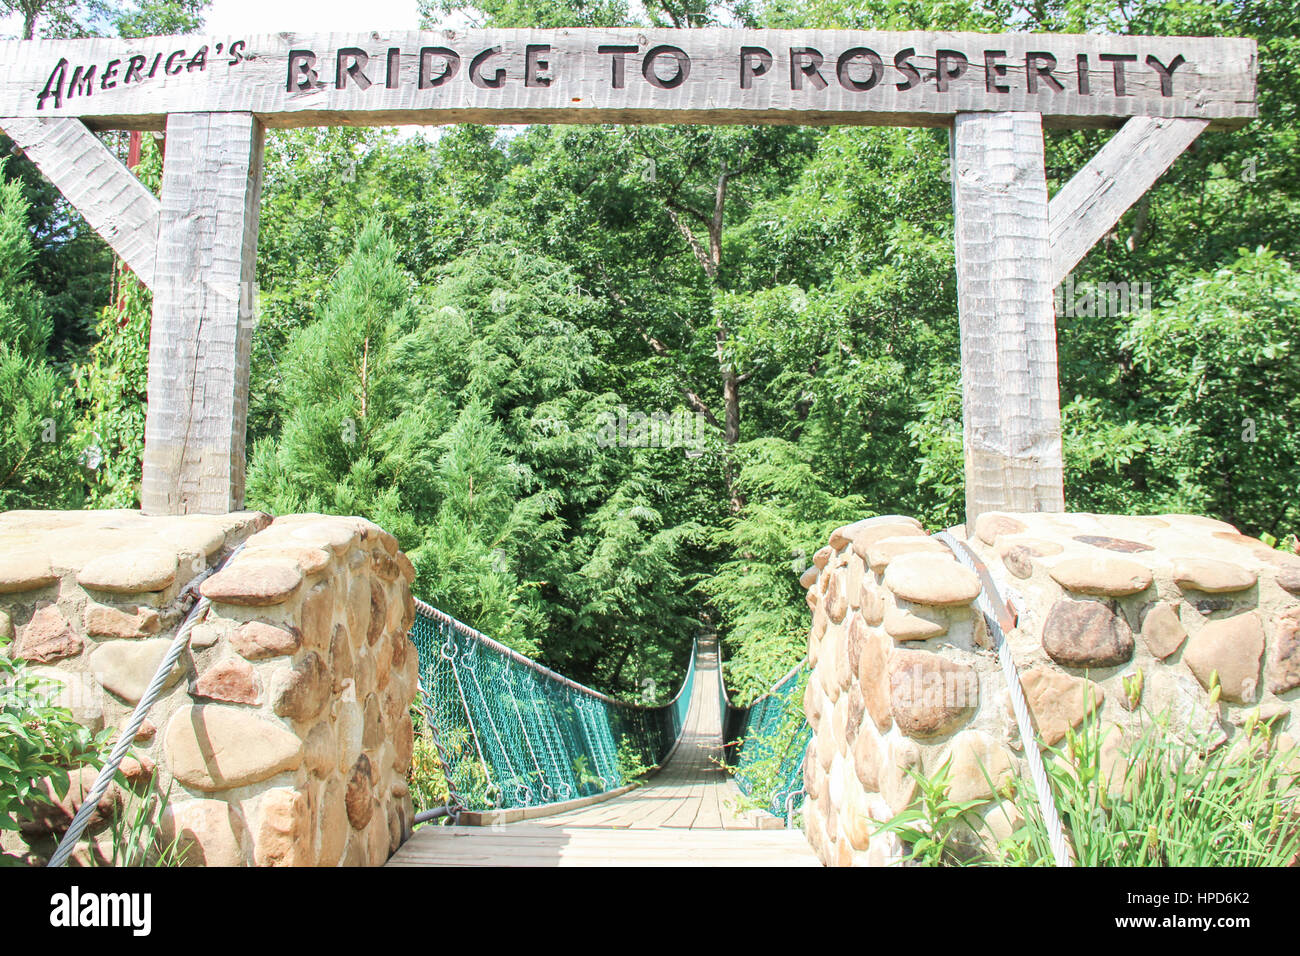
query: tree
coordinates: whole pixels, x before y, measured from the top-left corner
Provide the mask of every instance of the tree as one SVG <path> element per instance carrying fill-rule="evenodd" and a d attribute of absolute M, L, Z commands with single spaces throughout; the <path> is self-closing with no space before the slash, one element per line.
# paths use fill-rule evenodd
<path fill-rule="evenodd" d="M 29 40 L 35 37 L 38 22 L 44 22 L 43 35 L 60 38 L 113 35 L 132 37 L 193 32 L 202 26 L 204 12 L 212 0 L 141 0 L 128 6 L 100 0 L 0 0 L 0 10 L 9 15 L 20 15 L 23 19 L 21 39 Z"/>
<path fill-rule="evenodd" d="M 249 502 L 277 513 L 304 511 L 366 515 L 394 533 L 408 548 L 419 542 L 415 515 L 402 505 L 431 490 L 432 451 L 420 443 L 428 431 L 420 408 L 402 405 L 403 385 L 393 359 L 393 346 L 414 321 L 408 302 L 412 283 L 397 261 L 395 245 L 377 221 L 364 227 L 353 251 L 330 284 L 316 321 L 300 329 L 290 340 L 285 358 L 283 387 L 288 410 L 278 442 L 263 438 L 255 446 L 248 478 Z"/>
<path fill-rule="evenodd" d="M 73 414 L 64 380 L 45 358 L 51 325 L 40 293 L 31 282 L 30 273 L 34 253 L 29 239 L 28 208 L 18 182 L 0 184 L 0 419 L 5 425 L 0 431 L 0 509 L 74 505 L 79 500 L 81 487 L 77 453 L 73 443 Z"/>
<path fill-rule="evenodd" d="M 1197 270 L 1180 281 L 1171 300 L 1135 318 L 1120 345 L 1132 354 L 1135 373 L 1144 376 L 1143 417 L 1130 412 L 1135 421 L 1145 423 L 1142 469 L 1145 498 L 1166 501 L 1170 510 L 1202 510 L 1242 527 L 1280 537 L 1300 526 L 1300 435 L 1294 425 L 1300 418 L 1300 330 L 1295 319 L 1300 313 L 1300 272 L 1268 249 L 1242 250 L 1236 260 L 1216 270 Z M 1074 494 L 1082 496 L 1090 486 L 1080 481 Z"/>
<path fill-rule="evenodd" d="M 719 624 L 727 637 L 727 679 L 737 701 L 749 701 L 767 691 L 805 652 L 807 644 L 807 613 L 799 578 L 834 527 L 865 516 L 869 508 L 860 496 L 839 497 L 828 491 L 814 470 L 811 455 L 792 443 L 770 437 L 745 443 L 737 449 L 741 465 L 737 480 L 746 504 L 714 534 L 722 555 L 714 573 L 704 578 L 697 589 L 710 599 L 719 612 Z"/>
<path fill-rule="evenodd" d="M 505 242 L 468 252 L 429 278 L 429 298 L 417 328 L 396 350 L 414 403 L 423 400 L 440 438 L 435 494 L 411 504 L 427 515 L 423 549 L 417 557 L 417 586 L 445 596 L 450 610 L 520 649 L 534 648 L 549 665 L 617 692 L 634 692 L 646 678 L 666 688 L 684 664 L 696 626 L 694 602 L 683 585 L 698 573 L 698 475 L 711 466 L 708 451 L 689 458 L 682 447 L 657 447 L 609 434 L 621 407 L 620 370 L 609 363 L 608 306 L 583 288 L 573 270 L 521 247 Z M 503 593 L 511 594 L 508 607 L 498 605 Z"/>

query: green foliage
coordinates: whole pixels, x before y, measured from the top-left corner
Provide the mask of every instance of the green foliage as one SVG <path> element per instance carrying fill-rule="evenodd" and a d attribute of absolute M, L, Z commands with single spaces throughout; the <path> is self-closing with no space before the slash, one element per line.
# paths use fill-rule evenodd
<path fill-rule="evenodd" d="M 453 15 L 469 16 L 477 26 L 533 28 L 575 27 L 612 27 L 628 25 L 628 8 L 625 0 L 475 0 L 472 6 L 462 0 L 419 0 L 418 4 L 423 26 L 432 30 Z"/>
<path fill-rule="evenodd" d="M 752 704 L 734 746 L 737 757 L 734 767 L 729 767 L 742 793 L 741 806 L 765 811 L 784 818 L 787 814 L 787 800 L 803 787 L 803 761 L 812 735 L 803 710 L 803 701 L 811 670 L 804 665 L 798 672 L 773 688 L 768 697 Z M 793 809 L 803 801 L 799 799 L 788 808 Z"/>
<path fill-rule="evenodd" d="M 1181 740 L 1168 714 L 1149 719 L 1138 739 L 1126 748 L 1127 768 L 1122 779 L 1108 781 L 1101 754 L 1106 732 L 1095 716 L 1069 735 L 1048 763 L 1050 780 L 1080 866 L 1287 866 L 1300 850 L 1300 827 L 1295 816 L 1297 750 L 1279 750 L 1266 723 L 1252 721 L 1232 745 L 1210 750 L 1209 738 Z M 1050 859 L 1044 827 L 1026 788 L 1022 787 L 1021 809 L 1028 823 L 1022 835 L 1023 853 L 1029 860 Z"/>
<path fill-rule="evenodd" d="M 104 36 L 137 37 L 186 33 L 199 29 L 203 23 L 203 14 L 212 0 L 135 0 L 129 3 L 121 3 L 110 0 L 0 0 L 0 11 L 25 18 L 22 38 L 45 37 L 58 38 Z"/>
<path fill-rule="evenodd" d="M 106 830 L 108 837 L 106 852 L 97 848 L 86 855 L 93 866 L 171 868 L 184 866 L 187 849 L 182 843 L 182 834 L 177 834 L 168 840 L 163 837 L 160 823 L 169 801 L 169 792 L 159 790 L 156 775 L 150 776 L 148 782 L 137 789 L 132 789 L 119 771 L 117 783 L 122 787 L 124 796 L 121 804 L 115 805 L 109 817 Z"/>
<path fill-rule="evenodd" d="M 249 500 L 277 514 L 299 511 L 365 515 L 379 523 L 410 545 L 415 519 L 402 505 L 429 490 L 430 452 L 419 444 L 428 432 L 421 408 L 403 405 L 403 384 L 392 354 L 395 343 L 412 322 L 408 301 L 412 284 L 397 262 L 392 240 L 377 223 L 364 229 L 352 254 L 332 282 L 317 322 L 302 327 L 286 348 L 284 390 L 289 411 L 278 442 L 264 440 L 255 446 L 248 478 Z"/>
<path fill-rule="evenodd" d="M 407 779 L 415 811 L 419 812 L 446 806 L 449 800 L 447 780 L 437 749 L 430 734 L 422 705 L 417 697 L 410 710 L 415 733 L 414 747 Z"/>
<path fill-rule="evenodd" d="M 59 798 L 67 793 L 69 782 L 67 768 L 88 762 L 96 766 L 98 749 L 107 741 L 108 731 L 95 735 L 75 721 L 68 710 L 50 703 L 58 696 L 56 686 L 31 674 L 23 661 L 10 658 L 6 652 L 7 639 L 0 639 L 0 830 L 17 830 L 21 822 L 34 820 L 33 807 L 50 801 L 39 785 L 45 780 Z M 0 854 L 0 865 L 12 859 Z"/>
<path fill-rule="evenodd" d="M 99 337 L 91 350 L 88 361 L 75 369 L 75 394 L 82 413 L 77 425 L 77 445 L 84 449 L 82 459 L 88 468 L 88 504 L 96 507 L 117 508 L 138 508 L 144 444 L 151 294 L 134 275 L 120 268 L 118 301 L 102 310 L 97 329 Z"/>
<path fill-rule="evenodd" d="M 573 773 L 579 787 L 593 786 L 599 789 L 604 787 L 604 782 L 592 766 L 590 758 L 585 754 L 579 754 L 573 758 Z"/>
<path fill-rule="evenodd" d="M 711 599 L 727 632 L 728 683 L 738 701 L 748 701 L 765 692 L 803 654 L 806 643 L 806 609 L 797 576 L 811 563 L 811 557 L 835 526 L 865 516 L 868 510 L 860 497 L 839 498 L 827 492 L 812 467 L 811 456 L 790 442 L 769 438 L 746 443 L 737 448 L 741 465 L 737 486 L 746 502 L 737 516 L 729 520 L 715 533 L 715 541 L 726 556 L 713 574 L 701 582 L 698 589 Z"/>
<path fill-rule="evenodd" d="M 73 440 L 73 414 L 64 379 L 45 357 L 51 328 L 41 293 L 34 287 L 29 275 L 34 255 L 27 226 L 28 207 L 19 182 L 0 182 L 0 422 L 5 423 L 0 433 L 0 509 L 74 505 L 80 497 L 80 477 Z"/>
<path fill-rule="evenodd" d="M 969 859 L 970 849 L 968 835 L 975 822 L 974 811 L 988 802 L 985 798 L 958 802 L 950 798 L 950 764 L 947 760 L 930 776 L 919 774 L 909 768 L 909 774 L 916 780 L 917 790 L 913 803 L 877 828 L 877 834 L 895 834 L 908 847 L 907 862 L 928 866 L 960 865 Z"/>
<path fill-rule="evenodd" d="M 624 784 L 636 783 L 647 774 L 658 767 L 654 764 L 646 762 L 640 748 L 625 734 L 620 740 L 615 756 L 618 775 Z"/>
<path fill-rule="evenodd" d="M 1104 756 L 1107 733 L 1115 733 L 1094 712 L 1057 747 L 1043 751 L 1050 785 L 1076 863 L 1081 866 L 1287 866 L 1300 850 L 1300 832 L 1295 803 L 1300 781 L 1300 751 L 1279 749 L 1267 722 L 1250 720 L 1230 746 L 1216 746 L 1175 726 L 1168 713 L 1154 717 L 1144 712 L 1142 732 L 1123 748 L 1123 777 L 1110 780 L 1114 757 Z M 1051 865 L 1053 856 L 1032 780 L 1017 777 L 1004 787 L 1025 823 L 998 845 L 978 812 L 992 801 L 985 799 L 957 803 L 949 798 L 947 763 L 928 777 L 914 773 L 919 789 L 914 803 L 879 828 L 897 834 L 908 845 L 911 859 L 929 865 L 963 865 L 974 861 L 1018 865 Z"/>
<path fill-rule="evenodd" d="M 44 297 L 31 280 L 31 271 L 35 255 L 27 222 L 28 206 L 19 181 L 0 183 L 0 291 L 0 340 L 18 354 L 43 356 L 52 331 L 50 319 L 44 308 Z M 0 174 L 5 166 L 0 163 Z"/>
<path fill-rule="evenodd" d="M 80 414 L 75 445 L 82 450 L 82 460 L 89 470 L 86 476 L 88 505 L 95 507 L 116 508 L 138 508 L 143 455 L 150 323 L 152 312 L 152 294 L 125 265 L 118 261 L 114 268 L 115 290 L 112 302 L 100 310 L 95 329 L 97 338 L 84 362 L 73 367 L 75 395 Z M 162 153 L 151 135 L 142 139 L 141 158 L 133 172 L 147 186 L 156 191 L 161 185 Z"/>
<path fill-rule="evenodd" d="M 1147 474 L 1147 488 L 1243 527 L 1280 533 L 1300 525 L 1300 499 L 1275 494 L 1279 488 L 1300 489 L 1300 381 L 1300 272 L 1274 253 L 1260 248 L 1252 253 L 1242 249 L 1236 260 L 1214 271 L 1196 271 L 1180 283 L 1171 300 L 1134 321 L 1121 342 L 1146 380 L 1145 398 L 1162 430 L 1160 472 Z"/>

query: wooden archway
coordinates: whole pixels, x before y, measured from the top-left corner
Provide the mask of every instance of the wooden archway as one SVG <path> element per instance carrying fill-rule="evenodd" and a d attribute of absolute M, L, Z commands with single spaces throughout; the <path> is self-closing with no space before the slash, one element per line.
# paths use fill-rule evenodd
<path fill-rule="evenodd" d="M 1 42 L 0 125 L 154 292 L 142 502 L 146 513 L 224 512 L 242 507 L 254 275 L 264 127 L 331 125 L 574 123 L 831 124 L 933 126 L 951 129 L 962 372 L 967 521 L 989 510 L 1060 511 L 1064 508 L 1053 288 L 1203 130 L 1236 128 L 1255 116 L 1256 43 L 1246 39 L 841 31 L 572 29 L 109 39 Z M 1050 200 L 1046 188 L 1043 127 L 1120 127 L 1119 133 Z M 160 200 L 154 197 L 92 134 L 97 129 L 166 129 L 168 148 Z"/>

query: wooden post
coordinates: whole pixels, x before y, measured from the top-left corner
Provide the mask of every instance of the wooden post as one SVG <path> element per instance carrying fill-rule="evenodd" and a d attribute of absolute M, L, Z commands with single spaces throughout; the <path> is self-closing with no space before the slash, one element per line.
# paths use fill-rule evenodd
<path fill-rule="evenodd" d="M 148 402 L 142 487 L 142 510 L 147 514 L 223 513 L 243 507 L 245 446 L 254 275 L 262 170 L 263 128 L 251 113 L 178 113 L 168 116 L 148 374 Z"/>
<path fill-rule="evenodd" d="M 1049 223 L 1041 116 L 1033 112 L 957 113 L 951 140 L 962 372 L 967 530 L 980 514 L 990 511 L 1064 511 L 1063 476 Z"/>

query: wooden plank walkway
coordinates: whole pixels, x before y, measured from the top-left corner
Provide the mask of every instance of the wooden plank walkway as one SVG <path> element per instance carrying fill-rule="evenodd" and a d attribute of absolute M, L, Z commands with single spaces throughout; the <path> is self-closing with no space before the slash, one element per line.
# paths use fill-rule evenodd
<path fill-rule="evenodd" d="M 664 766 L 643 787 L 616 798 L 576 810 L 524 822 L 483 827 L 423 827 L 390 859 L 388 866 L 818 866 L 801 831 L 759 828 L 760 814 L 737 812 L 741 793 L 720 764 L 722 744 L 718 658 L 716 641 L 701 641 L 686 723 L 679 744 Z"/>

